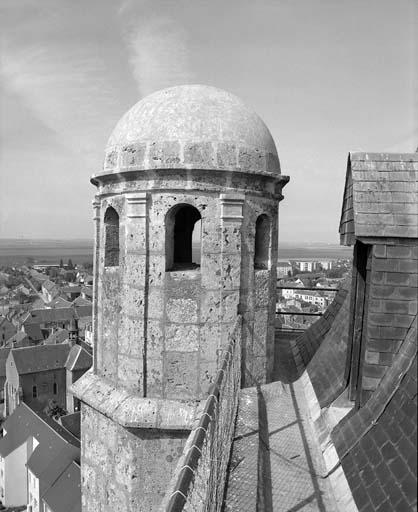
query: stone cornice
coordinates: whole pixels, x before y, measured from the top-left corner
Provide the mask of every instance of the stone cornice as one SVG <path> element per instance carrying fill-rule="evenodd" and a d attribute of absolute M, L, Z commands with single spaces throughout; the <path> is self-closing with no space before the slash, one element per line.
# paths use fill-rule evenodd
<path fill-rule="evenodd" d="M 117 387 L 102 377 L 96 375 L 90 370 L 72 385 L 71 392 L 84 403 L 122 426 L 126 428 L 138 428 L 168 430 L 190 430 L 192 426 L 200 401 L 173 400 L 141 397 L 123 387 Z"/>

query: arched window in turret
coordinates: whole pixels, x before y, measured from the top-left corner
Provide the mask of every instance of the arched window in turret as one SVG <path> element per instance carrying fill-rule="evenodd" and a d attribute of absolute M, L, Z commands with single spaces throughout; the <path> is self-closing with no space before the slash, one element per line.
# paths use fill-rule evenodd
<path fill-rule="evenodd" d="M 254 269 L 269 269 L 270 238 L 270 221 L 267 215 L 263 214 L 256 219 L 255 242 L 254 265 Z"/>
<path fill-rule="evenodd" d="M 108 207 L 105 213 L 104 219 L 105 231 L 105 267 L 119 266 L 119 216 L 113 207 Z"/>
<path fill-rule="evenodd" d="M 191 269 L 200 266 L 200 236 L 201 216 L 198 210 L 194 207 L 188 204 L 181 204 L 172 208 L 168 213 L 166 217 L 166 270 L 187 269 Z"/>

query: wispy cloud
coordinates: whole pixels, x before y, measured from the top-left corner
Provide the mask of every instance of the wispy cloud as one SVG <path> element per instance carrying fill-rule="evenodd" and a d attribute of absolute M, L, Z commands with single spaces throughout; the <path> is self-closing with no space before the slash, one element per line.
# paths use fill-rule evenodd
<path fill-rule="evenodd" d="M 46 126 L 55 133 L 60 143 L 90 160 L 100 159 L 102 154 L 97 152 L 97 143 L 102 144 L 107 131 L 103 127 L 107 120 L 113 123 L 112 109 L 114 108 L 116 93 L 107 79 L 106 64 L 102 58 L 95 42 L 77 41 L 62 41 L 53 33 L 33 41 L 30 37 L 25 37 L 20 40 L 15 36 L 15 32 L 6 27 L 2 36 L 2 58 L 0 62 L 0 78 L 4 87 L 11 92 L 18 95 L 24 103 L 38 118 Z M 54 25 L 59 25 L 65 13 L 52 9 L 50 22 Z M 40 20 L 37 12 L 30 30 L 45 28 L 45 19 Z M 23 22 L 27 30 L 28 26 L 26 18 Z"/>
<path fill-rule="evenodd" d="M 141 96 L 166 87 L 193 82 L 193 74 L 190 63 L 190 55 L 186 31 L 172 18 L 155 16 L 145 17 L 138 14 L 126 37 L 127 45 L 130 53 L 129 62 Z M 121 13 L 122 17 L 128 13 L 126 3 Z"/>

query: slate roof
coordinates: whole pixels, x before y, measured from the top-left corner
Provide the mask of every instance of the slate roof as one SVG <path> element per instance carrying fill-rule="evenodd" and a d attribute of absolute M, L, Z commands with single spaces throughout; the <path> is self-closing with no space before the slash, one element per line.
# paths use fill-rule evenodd
<path fill-rule="evenodd" d="M 68 301 L 62 297 L 58 296 L 58 297 L 52 300 L 48 305 L 51 308 L 56 308 L 54 309 L 61 308 L 67 308 L 71 306 L 71 302 Z"/>
<path fill-rule="evenodd" d="M 62 426 L 66 429 L 78 439 L 80 439 L 81 431 L 81 414 L 79 411 L 74 413 L 68 414 L 60 417 L 60 422 Z"/>
<path fill-rule="evenodd" d="M 342 211 L 339 230 L 342 245 L 352 245 L 356 239 L 372 237 L 418 238 L 417 182 L 418 178 L 418 154 L 362 153 L 349 153 Z"/>
<path fill-rule="evenodd" d="M 90 354 L 84 349 L 79 345 L 74 345 L 69 352 L 67 360 L 65 364 L 66 369 L 70 371 L 82 370 L 84 369 L 86 370 L 90 368 L 92 364 L 92 358 Z"/>
<path fill-rule="evenodd" d="M 16 334 L 7 340 L 6 345 L 11 348 L 12 348 L 16 345 L 18 345 L 22 346 L 23 342 L 26 340 L 28 341 L 27 345 L 28 343 L 29 345 L 29 337 L 26 332 L 20 331 L 19 330 Z"/>
<path fill-rule="evenodd" d="M 365 405 L 354 414 L 346 417 L 333 431 L 332 437 L 357 506 L 360 512 L 372 512 L 386 510 L 407 511 L 416 509 L 417 467 L 416 433 L 417 415 L 416 403 L 417 391 L 417 320 L 416 317 L 392 365 L 387 371 L 378 388 Z"/>
<path fill-rule="evenodd" d="M 5 378 L 6 374 L 6 361 L 10 351 L 10 348 L 1 348 L 0 351 L 0 378 Z"/>
<path fill-rule="evenodd" d="M 68 443 L 72 445 L 76 448 L 80 448 L 80 442 L 69 432 L 55 421 L 50 418 L 42 412 L 36 412 L 25 403 L 21 403 L 10 416 L 5 419 L 2 427 L 8 432 L 4 437 L 0 438 L 0 454 L 3 458 L 7 456 L 20 446 L 31 436 L 35 437 L 39 443 L 48 445 L 62 443 Z"/>
<path fill-rule="evenodd" d="M 42 371 L 64 368 L 70 349 L 69 345 L 65 344 L 59 344 L 57 345 L 42 345 L 12 349 L 9 357 L 13 358 L 17 370 L 20 375 L 34 373 Z"/>
<path fill-rule="evenodd" d="M 58 329 L 58 330 L 49 336 L 45 341 L 45 345 L 51 345 L 58 344 L 62 343 L 68 339 L 69 339 L 69 334 L 68 330 L 64 329 Z"/>
<path fill-rule="evenodd" d="M 72 305 L 77 307 L 82 306 L 91 306 L 92 302 L 86 299 L 81 296 L 78 296 L 72 303 Z"/>
<path fill-rule="evenodd" d="M 54 511 L 65 512 L 81 512 L 81 493 L 80 484 L 81 480 L 80 473 L 80 466 L 74 462 L 71 462 L 56 481 L 44 495 L 43 499 L 50 509 Z"/>
<path fill-rule="evenodd" d="M 58 289 L 56 284 L 48 279 L 43 282 L 42 287 L 46 289 L 48 291 L 53 291 Z"/>
<path fill-rule="evenodd" d="M 30 311 L 27 317 L 23 322 L 25 326 L 32 324 L 44 324 L 71 321 L 69 320 L 92 316 L 92 305 L 87 305 L 74 307 L 50 309 L 39 309 Z"/>

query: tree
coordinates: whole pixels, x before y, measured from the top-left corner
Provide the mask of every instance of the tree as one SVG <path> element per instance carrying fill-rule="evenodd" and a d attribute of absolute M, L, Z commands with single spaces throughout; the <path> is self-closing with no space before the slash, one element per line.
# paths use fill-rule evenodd
<path fill-rule="evenodd" d="M 60 259 L 60 262 L 59 267 L 62 268 L 64 267 L 63 260 L 64 259 Z"/>
<path fill-rule="evenodd" d="M 57 420 L 62 416 L 66 415 L 68 413 L 53 399 L 49 399 L 47 405 L 44 409 L 43 412 L 50 417 L 56 420 Z"/>
<path fill-rule="evenodd" d="M 73 264 L 71 259 L 68 260 L 67 268 L 71 270 L 74 268 Z"/>

